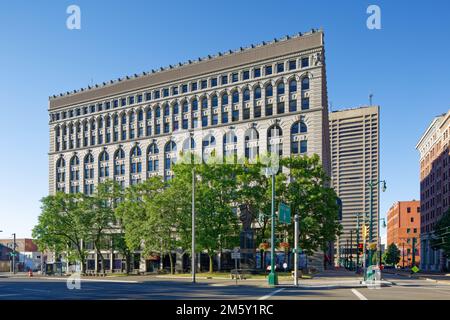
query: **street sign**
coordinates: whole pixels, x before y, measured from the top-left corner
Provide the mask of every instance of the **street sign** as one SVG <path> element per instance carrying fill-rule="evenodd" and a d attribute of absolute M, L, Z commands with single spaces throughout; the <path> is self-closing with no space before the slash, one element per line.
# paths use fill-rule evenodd
<path fill-rule="evenodd" d="M 412 266 L 414 267 L 411 269 L 414 273 L 416 273 L 421 270 L 416 266 Z"/>
<path fill-rule="evenodd" d="M 288 205 L 281 202 L 280 201 L 279 208 L 279 219 L 280 223 L 289 224 L 291 223 L 291 210 L 289 206 Z"/>
<path fill-rule="evenodd" d="M 241 259 L 241 254 L 238 252 L 232 252 L 231 255 L 232 259 Z"/>

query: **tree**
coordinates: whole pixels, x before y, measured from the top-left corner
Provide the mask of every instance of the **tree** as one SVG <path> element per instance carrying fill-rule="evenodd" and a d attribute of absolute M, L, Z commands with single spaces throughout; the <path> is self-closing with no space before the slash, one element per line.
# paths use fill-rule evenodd
<path fill-rule="evenodd" d="M 325 250 L 330 241 L 334 241 L 341 228 L 338 219 L 337 195 L 333 189 L 329 187 L 329 178 L 323 169 L 318 155 L 309 156 L 295 156 L 281 159 L 281 165 L 285 167 L 289 170 L 289 181 L 286 192 L 284 197 L 291 207 L 291 213 L 299 215 L 299 245 L 307 254 L 311 254 L 319 249 Z M 293 224 L 289 228 L 293 235 Z"/>
<path fill-rule="evenodd" d="M 399 263 L 400 259 L 400 251 L 396 245 L 395 243 L 391 243 L 388 247 L 386 251 L 384 253 L 382 257 L 382 260 L 385 264 L 394 266 Z"/>
<path fill-rule="evenodd" d="M 106 180 L 105 182 L 99 183 L 95 190 L 94 194 L 90 197 L 85 197 L 84 206 L 84 214 L 88 215 L 91 222 L 91 231 L 86 240 L 91 241 L 94 245 L 97 255 L 100 259 L 101 263 L 101 272 L 105 273 L 105 267 L 104 258 L 101 249 L 110 248 L 112 244 L 112 234 L 117 232 L 117 226 L 115 212 L 118 200 L 122 197 L 122 193 L 121 188 L 118 183 L 112 180 Z"/>
<path fill-rule="evenodd" d="M 436 224 L 434 228 L 433 240 L 432 241 L 431 246 L 435 248 L 443 250 L 445 255 L 448 257 L 450 256 L 450 208 Z"/>
<path fill-rule="evenodd" d="M 38 224 L 33 228 L 32 235 L 39 247 L 41 251 L 50 250 L 56 253 L 66 252 L 68 257 L 71 261 L 78 260 L 81 264 L 81 272 L 84 273 L 86 258 L 87 254 L 82 245 L 82 239 L 86 239 L 90 235 L 92 223 L 91 216 L 85 214 L 85 205 L 86 197 L 82 194 L 77 194 L 55 193 L 57 194 L 48 196 L 42 199 L 42 211 L 38 219 Z"/>

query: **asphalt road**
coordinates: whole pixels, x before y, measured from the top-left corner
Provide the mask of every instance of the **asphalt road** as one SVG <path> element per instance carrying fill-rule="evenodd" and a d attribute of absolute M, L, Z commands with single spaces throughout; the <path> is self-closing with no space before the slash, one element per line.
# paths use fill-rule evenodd
<path fill-rule="evenodd" d="M 156 299 L 193 299 L 197 300 L 218 299 L 245 299 L 260 300 L 283 299 L 300 299 L 315 300 L 319 299 L 346 300 L 397 300 L 401 299 L 440 300 L 450 300 L 450 285 L 436 283 L 424 280 L 406 278 L 393 275 L 386 275 L 385 279 L 394 282 L 392 286 L 375 289 L 364 288 L 296 288 L 292 287 L 274 288 L 265 287 L 262 282 L 242 282 L 237 286 L 231 280 L 205 280 L 194 285 L 190 283 L 188 279 L 184 280 L 148 279 L 142 282 L 127 282 L 119 280 L 106 281 L 102 280 L 88 281 L 81 280 L 80 289 L 69 290 L 65 280 L 31 278 L 0 278 L 0 300 L 38 300 L 57 299 L 95 300 Z"/>

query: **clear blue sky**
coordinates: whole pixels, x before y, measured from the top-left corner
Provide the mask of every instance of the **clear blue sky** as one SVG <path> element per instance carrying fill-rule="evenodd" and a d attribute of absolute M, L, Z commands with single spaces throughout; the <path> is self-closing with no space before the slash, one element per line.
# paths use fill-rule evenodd
<path fill-rule="evenodd" d="M 395 200 L 419 199 L 418 158 L 415 144 L 434 116 L 447 111 L 450 105 L 450 2 L 446 0 L 425 2 L 413 1 L 303 1 L 136 1 L 3 1 L 0 10 L 0 97 L 1 105 L 0 132 L 2 180 L 0 188 L 0 237 L 8 237 L 15 231 L 19 237 L 29 236 L 40 212 L 40 199 L 48 193 L 48 165 L 47 154 L 49 147 L 48 108 L 48 95 L 88 86 L 92 80 L 96 83 L 192 59 L 302 31 L 323 27 L 326 35 L 326 52 L 329 100 L 334 110 L 367 104 L 369 91 L 374 93 L 374 103 L 381 105 L 381 177 L 388 181 L 388 191 L 381 196 L 381 211 L 383 215 Z M 366 8 L 371 4 L 380 5 L 382 12 L 382 30 L 371 30 L 366 29 Z M 81 30 L 66 30 L 66 8 L 71 4 L 80 5 L 82 17 Z"/>

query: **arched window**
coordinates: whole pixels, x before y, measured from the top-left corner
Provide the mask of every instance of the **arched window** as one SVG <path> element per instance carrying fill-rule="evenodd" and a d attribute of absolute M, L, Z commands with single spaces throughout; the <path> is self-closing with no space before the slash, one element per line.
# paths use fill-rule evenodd
<path fill-rule="evenodd" d="M 307 127 L 303 120 L 301 120 L 294 123 L 291 128 L 291 153 L 294 154 L 303 154 L 307 152 L 307 140 L 303 137 L 305 136 L 303 135 L 307 133 Z"/>
<path fill-rule="evenodd" d="M 135 124 L 136 116 L 134 111 L 131 111 L 130 114 L 129 119 L 130 117 L 129 130 L 129 137 L 130 139 L 134 139 L 135 137 Z"/>
<path fill-rule="evenodd" d="M 161 114 L 161 109 L 158 105 L 155 110 L 155 116 L 156 118 L 160 118 Z"/>
<path fill-rule="evenodd" d="M 130 177 L 130 181 L 131 185 L 133 185 L 139 183 L 141 179 L 139 175 L 142 171 L 142 163 L 141 154 L 142 156 L 141 150 L 139 146 L 134 146 L 131 151 L 130 154 L 130 172 L 131 176 Z"/>
<path fill-rule="evenodd" d="M 168 104 L 167 103 L 164 107 L 164 116 L 169 116 L 170 114 L 170 108 Z"/>
<path fill-rule="evenodd" d="M 135 118 L 136 118 L 135 114 L 132 110 L 132 112 L 130 112 L 130 117 L 129 115 L 130 119 L 130 125 L 134 123 L 135 122 Z"/>
<path fill-rule="evenodd" d="M 122 114 L 122 118 L 121 121 L 122 119 L 122 124 L 126 124 L 127 122 L 127 118 L 125 113 Z"/>
<path fill-rule="evenodd" d="M 222 95 L 222 105 L 227 105 L 228 103 L 228 94 L 226 93 Z"/>
<path fill-rule="evenodd" d="M 193 99 L 191 105 L 192 103 L 192 111 L 197 111 L 198 109 L 198 101 L 197 99 Z"/>
<path fill-rule="evenodd" d="M 256 100 L 261 98 L 261 89 L 259 86 L 255 88 L 254 91 L 254 99 Z"/>
<path fill-rule="evenodd" d="M 152 134 L 152 112 L 151 108 L 148 108 L 146 111 L 146 124 L 145 122 L 146 128 L 146 136 L 151 136 Z"/>
<path fill-rule="evenodd" d="M 297 81 L 294 79 L 290 81 L 289 84 L 289 93 L 292 93 L 297 91 Z"/>
<path fill-rule="evenodd" d="M 213 95 L 211 99 L 212 106 L 213 108 L 217 108 L 218 106 L 218 100 L 217 95 Z"/>
<path fill-rule="evenodd" d="M 285 92 L 285 86 L 283 82 L 280 82 L 277 86 L 277 95 L 283 95 Z"/>
<path fill-rule="evenodd" d="M 173 115 L 178 115 L 179 111 L 179 107 L 178 103 L 175 103 L 173 106 Z"/>
<path fill-rule="evenodd" d="M 164 156 L 165 160 L 164 165 L 164 178 L 166 181 L 171 179 L 172 175 L 171 168 L 172 170 L 172 166 L 176 161 L 176 151 L 177 149 L 176 144 L 174 141 L 170 141 L 165 145 L 164 152 Z"/>
<path fill-rule="evenodd" d="M 143 121 L 143 112 L 144 111 L 140 110 L 138 112 L 138 119 L 139 123 L 141 121 Z"/>
<path fill-rule="evenodd" d="M 281 127 L 277 125 L 272 125 L 268 130 L 267 137 L 268 152 L 271 153 L 275 153 L 279 155 L 281 158 L 282 154 L 282 131 Z"/>
<path fill-rule="evenodd" d="M 57 160 L 56 165 L 56 180 L 57 184 L 56 187 L 56 191 L 61 192 L 65 192 L 64 181 L 65 183 L 65 162 L 64 158 L 61 157 Z"/>
<path fill-rule="evenodd" d="M 236 156 L 237 154 L 237 138 L 236 134 L 232 131 L 230 130 L 224 135 L 223 140 L 223 149 L 224 159 L 226 160 L 232 156 Z"/>
<path fill-rule="evenodd" d="M 245 89 L 243 93 L 243 100 L 245 101 L 249 101 L 250 99 L 250 93 L 249 89 Z"/>
<path fill-rule="evenodd" d="M 102 151 L 99 156 L 99 178 L 105 178 L 109 177 L 109 155 L 106 151 Z"/>
<path fill-rule="evenodd" d="M 187 138 L 186 138 L 183 143 L 183 150 L 182 148 L 183 153 L 188 152 L 194 153 L 193 152 L 195 151 L 196 143 L 195 145 L 195 140 L 191 137 Z"/>
<path fill-rule="evenodd" d="M 310 87 L 310 82 L 309 77 L 304 77 L 302 80 L 302 90 L 308 90 Z"/>
<path fill-rule="evenodd" d="M 245 133 L 245 157 L 250 160 L 255 160 L 259 153 L 259 135 L 256 129 L 254 128 L 249 128 Z"/>
<path fill-rule="evenodd" d="M 189 105 L 187 101 L 184 101 L 183 106 L 183 113 L 185 113 L 189 112 Z"/>
<path fill-rule="evenodd" d="M 202 109 L 206 109 L 208 106 L 208 100 L 205 96 L 203 99 L 202 97 L 201 104 Z"/>
<path fill-rule="evenodd" d="M 215 137 L 212 135 L 210 134 L 203 138 L 202 143 L 202 149 L 203 161 L 207 162 L 210 156 L 214 153 L 215 153 L 216 141 Z"/>
<path fill-rule="evenodd" d="M 94 159 L 93 154 L 89 153 L 85 156 L 84 161 L 84 193 L 87 195 L 91 195 L 93 194 L 94 186 L 94 181 L 93 183 L 94 175 Z"/>
<path fill-rule="evenodd" d="M 114 159 L 114 175 L 116 178 L 121 176 L 125 175 L 125 152 L 120 148 L 115 152 Z"/>
<path fill-rule="evenodd" d="M 70 188 L 70 193 L 78 193 L 79 191 L 79 183 L 78 185 L 79 179 L 79 169 L 80 171 L 79 164 L 79 159 L 77 156 L 73 156 L 70 161 Z"/>
<path fill-rule="evenodd" d="M 270 84 L 266 86 L 265 93 L 266 97 L 272 97 L 273 95 L 273 86 Z"/>
<path fill-rule="evenodd" d="M 234 92 L 233 90 L 232 97 L 232 103 L 238 103 L 239 101 L 239 93 L 236 89 Z"/>
<path fill-rule="evenodd" d="M 159 169 L 159 150 L 156 144 L 157 143 L 152 143 L 148 148 L 147 157 L 148 155 L 148 167 L 147 169 L 148 173 L 153 173 L 158 171 Z"/>

